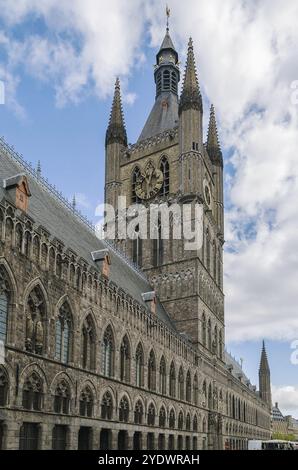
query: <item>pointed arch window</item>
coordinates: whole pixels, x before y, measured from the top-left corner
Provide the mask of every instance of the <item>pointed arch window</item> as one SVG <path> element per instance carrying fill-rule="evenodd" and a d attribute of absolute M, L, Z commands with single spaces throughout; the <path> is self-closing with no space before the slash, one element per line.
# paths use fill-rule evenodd
<path fill-rule="evenodd" d="M 93 399 L 93 395 L 91 389 L 87 386 L 81 393 L 80 397 L 80 401 L 79 405 L 80 413 L 81 416 L 90 417 L 92 417 L 93 411 L 93 404 L 94 400 Z"/>
<path fill-rule="evenodd" d="M 193 382 L 193 401 L 195 405 L 198 405 L 198 382 L 197 375 L 195 375 Z"/>
<path fill-rule="evenodd" d="M 222 330 L 220 330 L 219 333 L 219 356 L 221 360 L 223 357 L 222 350 L 223 352 L 223 343 Z"/>
<path fill-rule="evenodd" d="M 7 330 L 9 310 L 10 296 L 10 288 L 8 278 L 6 271 L 3 266 L 0 266 L 0 339 L 5 345 L 7 336 Z"/>
<path fill-rule="evenodd" d="M 214 331 L 213 348 L 213 354 L 218 355 L 218 332 L 217 327 L 215 324 Z"/>
<path fill-rule="evenodd" d="M 27 351 L 42 355 L 45 351 L 46 325 L 46 312 L 45 301 L 43 293 L 40 287 L 36 286 L 29 295 L 27 303 L 26 318 L 26 333 L 25 346 Z"/>
<path fill-rule="evenodd" d="M 57 386 L 55 391 L 54 402 L 54 409 L 55 413 L 64 414 L 69 414 L 70 408 L 70 390 L 68 385 L 66 381 L 62 380 Z"/>
<path fill-rule="evenodd" d="M 129 341 L 127 336 L 125 335 L 122 341 L 120 351 L 120 380 L 130 383 L 130 365 L 131 359 L 130 346 Z"/>
<path fill-rule="evenodd" d="M 193 419 L 193 431 L 196 432 L 198 431 L 198 422 L 197 415 L 195 415 Z"/>
<path fill-rule="evenodd" d="M 24 409 L 31 410 L 40 411 L 42 406 L 43 392 L 43 384 L 41 379 L 37 373 L 33 372 L 27 379 L 24 384 L 23 390 L 22 401 L 22 405 Z"/>
<path fill-rule="evenodd" d="M 159 378 L 160 393 L 164 395 L 166 394 L 166 365 L 164 357 L 164 355 L 161 359 L 160 363 Z"/>
<path fill-rule="evenodd" d="M 191 430 L 191 420 L 190 415 L 188 412 L 186 419 L 186 430 L 189 431 Z"/>
<path fill-rule="evenodd" d="M 210 318 L 208 321 L 208 348 L 211 352 L 212 342 L 212 338 L 211 323 Z"/>
<path fill-rule="evenodd" d="M 169 427 L 170 429 L 174 429 L 175 427 L 175 414 L 174 409 L 171 409 L 169 417 Z"/>
<path fill-rule="evenodd" d="M 5 370 L 1 365 L 0 368 L 0 406 L 4 406 L 7 404 L 8 390 L 8 379 L 7 374 Z"/>
<path fill-rule="evenodd" d="M 16 229 L 15 238 L 15 242 L 16 248 L 21 254 L 23 247 L 23 229 L 21 225 L 22 224 L 17 224 Z"/>
<path fill-rule="evenodd" d="M 211 409 L 213 408 L 213 401 L 212 392 L 212 388 L 211 384 L 209 384 L 208 391 L 208 408 Z"/>
<path fill-rule="evenodd" d="M 106 392 L 103 397 L 101 403 L 101 418 L 106 420 L 110 420 L 112 419 L 113 411 L 113 401 L 110 392 Z"/>
<path fill-rule="evenodd" d="M 143 349 L 141 344 L 139 344 L 136 351 L 136 384 L 138 387 L 142 387 L 144 383 L 144 356 Z"/>
<path fill-rule="evenodd" d="M 136 185 L 138 180 L 141 175 L 141 173 L 139 167 L 135 167 L 135 168 L 132 175 L 132 193 L 131 200 L 132 204 L 141 202 L 140 201 L 140 200 L 136 194 Z"/>
<path fill-rule="evenodd" d="M 181 430 L 183 429 L 183 423 L 184 419 L 183 418 L 183 414 L 181 410 L 178 416 L 178 429 Z"/>
<path fill-rule="evenodd" d="M 134 423 L 137 424 L 142 424 L 143 420 L 143 414 L 144 414 L 142 402 L 139 400 L 138 400 L 135 406 L 134 415 Z"/>
<path fill-rule="evenodd" d="M 147 423 L 150 426 L 154 426 L 155 424 L 155 417 L 156 413 L 155 412 L 155 408 L 152 402 L 149 406 L 148 410 Z"/>
<path fill-rule="evenodd" d="M 135 232 L 133 236 L 132 245 L 132 255 L 133 261 L 137 266 L 141 267 L 142 265 L 142 250 L 143 246 L 142 241 L 140 234 L 139 225 L 137 225 L 135 229 Z"/>
<path fill-rule="evenodd" d="M 180 400 L 184 400 L 184 376 L 182 368 L 182 366 L 179 371 L 178 380 L 178 397 Z"/>
<path fill-rule="evenodd" d="M 187 372 L 186 381 L 186 401 L 190 402 L 191 400 L 191 378 L 190 371 Z"/>
<path fill-rule="evenodd" d="M 174 398 L 175 398 L 176 394 L 176 373 L 174 364 L 172 361 L 170 368 L 170 378 L 169 395 Z"/>
<path fill-rule="evenodd" d="M 211 261 L 210 244 L 211 244 L 209 231 L 207 228 L 205 241 L 206 245 L 206 266 L 208 271 L 210 272 Z"/>
<path fill-rule="evenodd" d="M 161 190 L 161 195 L 164 196 L 169 194 L 170 174 L 169 163 L 167 157 L 163 156 L 165 157 L 162 157 L 160 165 L 160 169 L 163 175 L 163 184 Z"/>
<path fill-rule="evenodd" d="M 55 355 L 56 359 L 64 363 L 68 363 L 70 359 L 70 352 L 72 329 L 72 318 L 70 308 L 66 301 L 60 308 L 56 322 L 56 348 Z"/>
<path fill-rule="evenodd" d="M 156 389 L 156 364 L 155 355 L 152 349 L 149 356 L 148 367 L 148 389 L 152 391 L 155 391 Z"/>
<path fill-rule="evenodd" d="M 104 334 L 102 348 L 102 370 L 104 375 L 108 377 L 112 377 L 114 374 L 114 352 L 115 348 L 114 343 L 114 338 L 112 330 L 110 326 L 108 326 Z"/>
<path fill-rule="evenodd" d="M 206 348 L 206 320 L 205 313 L 203 313 L 202 318 L 202 343 Z"/>
<path fill-rule="evenodd" d="M 128 422 L 129 420 L 129 403 L 127 397 L 123 397 L 120 402 L 119 409 L 119 421 L 122 422 Z"/>
<path fill-rule="evenodd" d="M 158 225 L 156 228 L 155 239 L 154 237 L 152 241 L 153 245 L 152 258 L 153 266 L 157 267 L 163 264 L 163 246 L 162 229 L 160 217 L 159 217 L 158 221 Z"/>
<path fill-rule="evenodd" d="M 165 428 L 166 422 L 166 412 L 164 407 L 162 406 L 159 413 L 159 426 L 163 428 L 164 426 Z"/>
<path fill-rule="evenodd" d="M 88 315 L 85 320 L 83 325 L 82 332 L 82 367 L 86 369 L 95 370 L 95 329 L 93 321 L 91 315 Z"/>

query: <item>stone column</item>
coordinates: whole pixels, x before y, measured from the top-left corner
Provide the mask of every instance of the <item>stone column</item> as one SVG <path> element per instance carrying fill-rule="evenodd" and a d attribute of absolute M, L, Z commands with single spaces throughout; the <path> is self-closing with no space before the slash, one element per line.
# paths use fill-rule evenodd
<path fill-rule="evenodd" d="M 130 431 L 127 434 L 127 450 L 133 450 L 133 442 L 134 432 Z"/>
<path fill-rule="evenodd" d="M 113 430 L 109 431 L 111 432 L 111 450 L 117 450 L 118 448 L 118 430 Z"/>

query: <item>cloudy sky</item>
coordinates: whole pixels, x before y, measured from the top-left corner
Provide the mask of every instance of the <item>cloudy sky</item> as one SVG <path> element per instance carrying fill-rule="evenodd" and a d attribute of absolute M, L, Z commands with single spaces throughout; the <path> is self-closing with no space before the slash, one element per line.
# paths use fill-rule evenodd
<path fill-rule="evenodd" d="M 298 338 L 298 236 L 298 93 L 294 90 L 298 76 L 298 4 L 296 0 L 184 0 L 167 0 L 171 9 L 170 30 L 184 68 L 187 39 L 193 37 L 205 111 L 213 101 L 217 111 L 221 140 L 225 156 L 226 216 L 225 275 L 226 315 L 228 348 L 239 358 L 244 357 L 244 369 L 256 382 L 261 340 L 265 337 L 272 371 L 273 399 L 279 401 L 282 411 L 298 416 L 298 366 L 290 362 L 295 356 L 292 342 Z M 0 0 L 0 78 L 5 84 L 5 105 L 0 105 L 0 133 L 35 165 L 41 159 L 43 174 L 70 199 L 75 192 L 80 210 L 94 220 L 95 207 L 103 200 L 104 162 L 104 139 L 115 78 L 119 74 L 122 84 L 125 115 L 130 143 L 134 142 L 138 136 L 154 99 L 153 67 L 155 54 L 165 33 L 165 5 L 157 0 L 99 0 Z M 205 129 L 208 116 L 205 112 Z"/>

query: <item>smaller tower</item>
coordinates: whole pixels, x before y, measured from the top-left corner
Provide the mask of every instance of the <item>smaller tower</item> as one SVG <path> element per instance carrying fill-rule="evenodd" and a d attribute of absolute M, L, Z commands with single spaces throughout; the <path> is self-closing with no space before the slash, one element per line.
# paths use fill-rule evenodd
<path fill-rule="evenodd" d="M 214 107 L 212 103 L 210 110 L 210 115 L 208 131 L 207 144 L 207 151 L 214 168 L 215 194 L 214 196 L 215 200 L 215 217 L 218 227 L 218 231 L 223 239 L 224 227 L 224 210 L 223 175 L 223 158 L 218 135 L 216 119 Z"/>
<path fill-rule="evenodd" d="M 105 203 L 112 204 L 116 211 L 118 197 L 121 193 L 120 162 L 120 156 L 121 150 L 127 146 L 127 137 L 122 108 L 119 77 L 116 79 L 115 88 L 110 118 L 106 134 L 105 147 L 106 147 L 105 170 Z"/>
<path fill-rule="evenodd" d="M 271 391 L 270 374 L 270 370 L 266 351 L 265 347 L 265 343 L 263 340 L 263 344 L 259 369 L 259 386 L 260 396 L 265 403 L 267 403 L 268 407 L 271 408 L 272 404 Z"/>

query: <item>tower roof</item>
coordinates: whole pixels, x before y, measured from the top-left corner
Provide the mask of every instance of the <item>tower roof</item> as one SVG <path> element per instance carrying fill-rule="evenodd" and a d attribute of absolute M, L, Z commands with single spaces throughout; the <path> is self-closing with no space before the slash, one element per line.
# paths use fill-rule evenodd
<path fill-rule="evenodd" d="M 121 143 L 126 146 L 127 144 L 127 135 L 124 120 L 122 107 L 120 87 L 120 81 L 117 77 L 115 85 L 114 95 L 110 117 L 110 118 L 106 134 L 106 145 L 116 142 Z"/>
<path fill-rule="evenodd" d="M 216 121 L 215 110 L 213 105 L 212 103 L 210 110 L 210 115 L 208 131 L 207 142 L 207 150 L 210 157 L 213 163 L 218 163 L 222 165 L 223 162 L 219 139 L 218 136 L 217 125 Z"/>
<path fill-rule="evenodd" d="M 263 342 L 261 356 L 260 364 L 259 368 L 259 372 L 270 371 L 267 355 L 266 349 L 265 347 L 265 343 L 263 339 Z"/>
<path fill-rule="evenodd" d="M 190 38 L 188 44 L 188 51 L 183 84 L 181 96 L 180 100 L 179 111 L 190 108 L 202 110 L 202 99 L 196 70 L 194 54 L 192 38 Z"/>
<path fill-rule="evenodd" d="M 160 48 L 159 53 L 164 50 L 169 49 L 171 49 L 176 52 L 176 50 L 173 43 L 169 33 L 169 29 L 167 27 L 166 33 Z"/>

